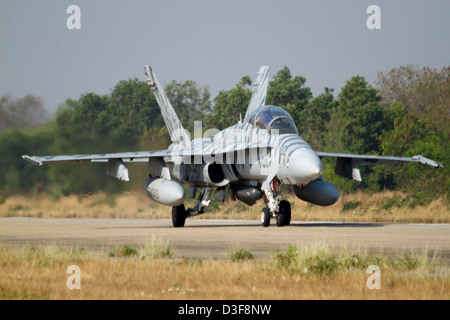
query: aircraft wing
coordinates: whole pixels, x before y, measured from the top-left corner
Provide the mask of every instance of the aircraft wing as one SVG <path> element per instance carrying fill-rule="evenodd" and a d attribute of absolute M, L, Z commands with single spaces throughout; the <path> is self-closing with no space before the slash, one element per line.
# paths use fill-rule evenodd
<path fill-rule="evenodd" d="M 129 176 L 128 169 L 124 166 L 123 162 L 149 162 L 149 158 L 161 158 L 170 155 L 170 150 L 160 150 L 158 151 L 128 152 L 122 153 L 98 154 L 76 155 L 39 156 L 34 156 L 22 155 L 23 159 L 36 165 L 41 166 L 46 163 L 79 164 L 88 164 L 91 162 L 107 162 L 107 174 L 120 180 L 129 181 Z"/>
<path fill-rule="evenodd" d="M 184 156 L 194 156 L 217 155 L 253 149 L 272 147 L 274 142 L 273 140 L 266 141 L 246 142 L 231 144 L 211 144 L 209 139 L 204 139 L 199 141 L 194 141 L 187 146 L 177 146 L 163 150 L 116 153 L 96 154 L 66 155 L 44 156 L 35 156 L 23 155 L 22 158 L 27 161 L 36 165 L 41 166 L 45 164 L 61 163 L 68 164 L 88 164 L 91 162 L 109 162 L 113 160 L 120 160 L 124 162 L 148 162 L 148 158 L 158 158 Z"/>
<path fill-rule="evenodd" d="M 108 162 L 109 160 L 120 159 L 125 162 L 147 162 L 149 157 L 163 157 L 171 154 L 169 150 L 159 150 L 157 151 L 152 151 L 130 152 L 120 153 L 98 154 L 74 155 L 41 156 L 34 156 L 22 155 L 23 159 L 28 161 L 36 165 L 41 166 L 45 163 L 55 163 L 78 164 L 87 164 L 91 162 Z"/>
<path fill-rule="evenodd" d="M 161 162 L 167 161 L 170 162 L 177 158 L 182 158 L 190 163 L 197 161 L 215 161 L 220 160 L 225 161 L 226 155 L 232 153 L 255 149 L 267 148 L 272 146 L 273 141 L 257 142 L 247 142 L 235 144 L 217 144 L 209 143 L 209 139 L 200 141 L 195 141 L 187 146 L 183 146 L 177 145 L 166 150 L 146 151 L 99 154 L 66 155 L 44 156 L 36 156 L 22 155 L 23 159 L 35 165 L 42 166 L 45 164 L 53 164 L 57 163 L 64 164 L 73 164 L 86 165 L 92 162 L 103 163 L 107 163 L 107 174 L 120 180 L 129 181 L 128 170 L 123 163 L 145 162 L 150 164 L 150 166 L 157 166 L 156 171 L 161 168 Z"/>
<path fill-rule="evenodd" d="M 364 166 L 390 164 L 398 164 L 410 162 L 415 162 L 435 167 L 443 168 L 443 164 L 419 155 L 411 157 L 382 156 L 372 155 L 364 155 L 346 154 L 338 153 L 316 152 L 320 158 L 337 158 L 336 162 L 335 173 L 338 175 L 356 180 L 361 182 L 361 177 L 358 169 L 353 167 L 357 165 Z"/>
<path fill-rule="evenodd" d="M 245 115 L 244 122 L 249 122 L 250 117 L 253 113 L 253 111 L 265 104 L 267 90 L 268 84 L 268 80 L 269 66 L 262 66 L 259 70 L 256 78 L 253 84 L 253 89 L 251 98 Z"/>
<path fill-rule="evenodd" d="M 418 155 L 411 157 L 382 156 L 372 155 L 362 155 L 348 154 L 334 153 L 320 152 L 316 152 L 319 157 L 331 157 L 352 160 L 353 165 L 364 165 L 362 166 L 370 165 L 393 164 L 398 164 L 406 162 L 417 162 L 428 165 L 434 167 L 443 167 L 442 163 L 438 163 L 435 161 L 424 157 L 420 155 Z"/>

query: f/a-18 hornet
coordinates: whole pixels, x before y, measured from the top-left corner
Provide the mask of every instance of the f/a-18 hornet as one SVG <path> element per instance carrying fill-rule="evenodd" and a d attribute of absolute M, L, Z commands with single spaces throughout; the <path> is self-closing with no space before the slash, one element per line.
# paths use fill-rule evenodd
<path fill-rule="evenodd" d="M 261 222 L 264 227 L 269 226 L 271 217 L 275 218 L 278 226 L 290 225 L 291 211 L 289 202 L 281 199 L 280 184 L 291 185 L 296 196 L 305 201 L 322 206 L 333 205 L 339 198 L 338 190 L 334 185 L 323 180 L 322 175 L 323 168 L 321 158 L 331 157 L 336 158 L 335 173 L 341 176 L 361 181 L 360 172 L 355 166 L 416 162 L 435 167 L 443 167 L 439 163 L 421 156 L 401 157 L 316 152 L 300 137 L 293 119 L 284 109 L 276 106 L 265 105 L 269 67 L 265 66 L 261 67 L 253 84 L 252 95 L 244 118 L 234 125 L 207 138 L 203 138 L 200 123 L 200 134 L 194 132 L 194 140 L 183 127 L 153 70 L 147 64 L 144 68 L 148 84 L 156 98 L 172 141 L 167 150 L 130 152 L 106 154 L 43 156 L 23 156 L 24 159 L 40 166 L 46 163 L 76 163 L 105 162 L 107 174 L 120 180 L 129 181 L 128 170 L 123 163 L 138 162 L 148 162 L 148 171 L 149 177 L 144 186 L 147 196 L 154 201 L 172 207 L 172 221 L 174 227 L 184 227 L 186 218 L 204 213 L 208 206 L 214 193 L 219 201 L 223 201 L 228 197 L 235 201 L 237 199 L 251 206 L 263 198 L 266 204 L 261 213 Z M 200 188 L 194 208 L 185 208 L 186 191 L 189 198 L 194 199 L 197 193 L 197 188 Z M 199 124 L 195 123 L 194 129 L 199 129 Z M 188 184 L 187 190 L 181 184 Z"/>

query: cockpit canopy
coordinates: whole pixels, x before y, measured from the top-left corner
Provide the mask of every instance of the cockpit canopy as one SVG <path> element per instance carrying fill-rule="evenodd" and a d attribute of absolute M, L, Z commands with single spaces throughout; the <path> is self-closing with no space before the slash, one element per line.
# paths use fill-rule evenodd
<path fill-rule="evenodd" d="M 288 112 L 283 109 L 279 107 L 273 106 L 262 106 L 256 110 L 253 116 L 251 117 L 249 122 L 253 125 L 257 127 L 270 130 L 277 129 L 279 134 L 298 134 L 295 124 Z"/>

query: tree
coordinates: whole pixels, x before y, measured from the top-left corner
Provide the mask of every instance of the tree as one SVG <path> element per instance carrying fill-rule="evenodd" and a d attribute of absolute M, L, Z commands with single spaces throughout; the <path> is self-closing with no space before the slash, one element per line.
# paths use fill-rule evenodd
<path fill-rule="evenodd" d="M 300 135 L 316 149 L 321 151 L 408 156 L 421 155 L 439 161 L 443 161 L 445 168 L 439 170 L 415 164 L 367 167 L 362 168 L 363 183 L 357 183 L 334 175 L 334 163 L 324 158 L 324 178 L 337 185 L 340 190 L 349 191 L 364 188 L 375 190 L 386 188 L 398 188 L 408 193 L 420 203 L 441 196 L 450 197 L 450 131 L 450 68 L 445 67 L 441 70 L 408 66 L 394 69 L 378 77 L 377 90 L 368 84 L 363 77 L 356 76 L 347 81 L 336 100 L 331 89 L 327 89 L 314 99 L 304 77 L 293 77 L 287 67 L 280 70 L 269 84 L 267 103 L 285 108 L 292 116 L 298 127 Z M 109 95 L 86 93 L 76 100 L 68 99 L 59 109 L 53 120 L 38 128 L 12 129 L 29 127 L 43 110 L 41 98 L 30 96 L 14 100 L 6 95 L 0 98 L 0 169 L 0 190 L 3 197 L 16 193 L 47 191 L 55 195 L 94 192 L 100 190 L 115 192 L 129 188 L 130 184 L 117 183 L 114 178 L 105 177 L 105 164 L 92 164 L 88 166 L 57 165 L 45 166 L 39 170 L 21 158 L 22 154 L 70 154 L 116 152 L 167 148 L 169 136 L 154 96 L 147 84 L 136 79 L 118 82 Z M 219 91 L 212 109 L 208 87 L 199 87 L 192 81 L 179 82 L 173 81 L 166 88 L 168 96 L 185 127 L 192 130 L 193 121 L 203 119 L 208 123 L 203 128 L 213 127 L 223 129 L 239 122 L 239 113 L 244 117 L 251 95 L 251 78 L 245 75 L 232 89 Z M 144 166 L 133 171 L 145 174 Z"/>
<path fill-rule="evenodd" d="M 444 162 L 444 169 L 436 170 L 426 167 L 419 168 L 414 165 L 400 166 L 394 169 L 394 183 L 401 188 L 429 200 L 442 195 L 450 199 L 449 157 L 450 159 L 450 113 L 450 68 L 446 67 L 439 71 L 426 68 L 418 69 L 411 66 L 395 68 L 386 74 L 380 73 L 378 79 L 379 92 L 383 93 L 383 100 L 386 104 L 387 113 L 392 124 L 391 130 L 384 131 L 381 141 L 383 154 L 402 155 L 407 156 L 422 155 L 429 158 Z"/>
<path fill-rule="evenodd" d="M 309 102 L 312 97 L 311 91 L 309 87 L 305 87 L 306 79 L 300 76 L 292 77 L 289 68 L 285 66 L 282 70 L 275 74 L 273 81 L 270 81 L 267 96 L 266 103 L 272 105 L 278 106 L 283 108 L 290 114 L 297 126 L 298 131 L 300 132 L 304 124 L 300 114 Z"/>
<path fill-rule="evenodd" d="M 350 79 L 342 89 L 335 104 L 330 110 L 330 120 L 325 124 L 326 130 L 324 142 L 326 151 L 360 154 L 381 154 L 380 137 L 385 126 L 384 115 L 384 110 L 379 102 L 380 98 L 377 94 L 376 89 L 369 85 L 363 77 L 359 76 L 355 76 Z M 360 168 L 363 179 L 362 183 L 356 183 L 334 175 L 334 164 L 329 162 L 324 173 L 324 177 L 332 183 L 337 185 L 339 189 L 349 192 L 364 188 L 368 188 L 372 190 L 379 190 L 381 186 L 388 183 L 388 179 L 382 174 L 378 174 L 380 168 L 364 167 Z"/>
<path fill-rule="evenodd" d="M 112 91 L 110 95 L 101 96 L 94 93 L 89 93 L 81 96 L 79 100 L 68 100 L 59 110 L 56 116 L 56 132 L 51 154 L 81 154 L 132 151 L 139 149 L 140 139 L 157 121 L 156 113 L 160 114 L 153 94 L 145 82 L 140 82 L 135 79 L 131 79 L 127 81 L 120 81 Z M 53 183 L 52 193 L 57 195 L 62 194 L 66 195 L 72 193 L 88 193 L 100 190 L 118 191 L 128 187 L 124 184 L 119 184 L 111 178 L 105 177 L 105 171 L 104 164 L 92 164 L 86 167 L 59 165 L 51 166 L 48 171 L 50 179 Z M 160 126 L 165 126 L 161 119 Z"/>
<path fill-rule="evenodd" d="M 149 130 L 163 127 L 164 123 L 158 106 L 156 100 L 147 83 L 134 78 L 127 81 L 121 81 L 115 86 L 110 95 L 107 108 L 98 115 L 97 123 L 102 129 L 102 134 L 108 134 L 111 140 L 123 147 L 127 146 L 129 150 L 138 146 L 140 137 Z"/>
<path fill-rule="evenodd" d="M 89 93 L 84 95 L 78 100 L 67 99 L 65 104 L 60 107 L 57 113 L 55 121 L 56 125 L 53 143 L 49 154 L 80 154 L 110 152 L 119 146 L 113 146 L 113 142 L 107 135 L 103 128 L 97 125 L 98 116 L 107 109 L 108 96 L 99 96 L 93 93 Z M 48 175 L 50 183 L 50 193 L 54 196 L 68 195 L 72 193 L 91 193 L 100 190 L 109 189 L 108 185 L 112 186 L 110 179 L 105 178 L 105 169 L 101 170 L 96 165 L 84 166 L 78 166 L 58 164 L 54 165 L 48 167 Z M 117 188 L 122 187 L 117 184 Z M 40 150 L 39 154 L 43 154 Z"/>
<path fill-rule="evenodd" d="M 207 128 L 216 128 L 222 130 L 237 123 L 240 119 L 240 115 L 244 118 L 251 96 L 251 91 L 249 88 L 251 81 L 249 76 L 244 76 L 235 87 L 228 91 L 222 90 L 214 100 L 214 107 L 211 113 L 207 118 Z"/>
<path fill-rule="evenodd" d="M 82 96 L 77 100 L 67 99 L 64 105 L 59 108 L 56 117 L 56 125 L 55 142 L 53 146 L 53 152 L 58 153 L 62 152 L 65 153 L 74 152 L 79 153 L 102 152 L 107 152 L 107 142 L 99 143 L 103 138 L 102 134 L 107 133 L 102 127 L 97 124 L 98 117 L 101 113 L 106 111 L 108 102 L 107 96 L 100 96 L 93 93 L 89 93 Z"/>
<path fill-rule="evenodd" d="M 52 142 L 53 131 L 50 123 L 38 130 L 26 134 L 16 129 L 9 129 L 0 133 L 0 166 L 0 201 L 3 196 L 33 191 L 31 190 L 43 191 L 43 186 L 48 182 L 47 171 L 45 167 L 37 171 L 35 166 L 26 162 L 22 159 L 22 155 L 27 154 L 33 154 L 41 152 L 45 153 L 49 153 L 49 148 Z"/>
<path fill-rule="evenodd" d="M 338 97 L 338 102 L 336 110 L 330 120 L 328 136 L 336 148 L 335 152 L 366 153 L 380 153 L 379 138 L 382 132 L 384 115 L 383 110 L 379 103 L 380 99 L 375 88 L 371 87 L 362 76 L 356 76 L 351 78 L 342 89 Z"/>
<path fill-rule="evenodd" d="M 450 103 L 450 67 L 444 67 L 440 70 L 425 67 L 420 69 L 411 65 L 395 68 L 386 73 L 378 73 L 377 88 L 382 98 L 382 103 L 389 104 L 396 102 L 402 103 L 408 110 L 419 115 L 425 112 L 426 107 L 432 105 L 444 105 L 448 106 Z M 447 112 L 446 116 L 448 120 L 449 116 Z"/>
<path fill-rule="evenodd" d="M 4 96 L 0 98 L 0 131 L 10 128 L 17 128 L 17 129 L 29 127 L 35 125 L 39 125 L 43 123 L 47 120 L 47 113 L 44 107 L 42 98 L 31 95 L 27 95 L 24 97 L 13 100 L 7 93 Z"/>
<path fill-rule="evenodd" d="M 326 137 L 327 126 L 333 111 L 337 106 L 337 102 L 333 96 L 334 89 L 324 88 L 324 92 L 310 101 L 300 113 L 300 116 L 304 124 L 301 129 L 301 136 L 315 149 L 325 151 L 326 144 L 325 135 Z"/>
<path fill-rule="evenodd" d="M 182 123 L 184 128 L 193 133 L 194 125 L 194 121 L 201 120 L 203 116 L 211 113 L 212 108 L 210 98 L 209 88 L 197 86 L 195 82 L 191 80 L 188 80 L 182 83 L 174 80 L 166 86 L 165 89 L 166 94 L 179 118 Z"/>

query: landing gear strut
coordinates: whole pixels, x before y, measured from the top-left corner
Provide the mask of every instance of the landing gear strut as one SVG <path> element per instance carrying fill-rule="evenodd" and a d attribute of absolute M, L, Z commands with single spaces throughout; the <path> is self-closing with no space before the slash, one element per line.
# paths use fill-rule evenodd
<path fill-rule="evenodd" d="M 277 226 L 286 226 L 290 224 L 291 218 L 291 210 L 289 202 L 285 200 L 280 200 L 281 194 L 279 191 L 279 180 L 274 176 L 270 176 L 262 185 L 261 189 L 262 189 L 265 195 L 265 200 L 268 206 L 262 210 L 261 217 L 261 222 L 263 227 L 268 227 L 270 224 L 270 218 L 272 217 L 276 218 Z"/>

